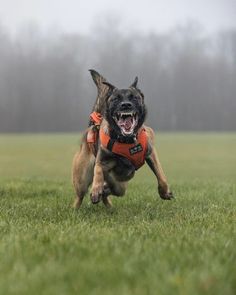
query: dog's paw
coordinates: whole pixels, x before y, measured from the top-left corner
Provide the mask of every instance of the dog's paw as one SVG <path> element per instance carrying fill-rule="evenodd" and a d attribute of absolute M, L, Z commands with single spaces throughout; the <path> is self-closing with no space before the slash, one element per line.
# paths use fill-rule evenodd
<path fill-rule="evenodd" d="M 174 196 L 172 192 L 168 192 L 160 197 L 165 200 L 170 200 L 174 198 Z"/>
<path fill-rule="evenodd" d="M 91 195 L 91 201 L 94 205 L 95 204 L 99 203 L 102 197 L 102 194 L 91 193 L 90 197 Z"/>
<path fill-rule="evenodd" d="M 174 196 L 172 192 L 168 190 L 167 191 L 165 190 L 160 186 L 158 186 L 158 191 L 161 198 L 165 200 L 170 200 L 174 198 Z"/>
<path fill-rule="evenodd" d="M 91 195 L 90 193 L 92 203 L 95 204 L 99 203 L 102 198 L 103 194 L 103 186 L 97 185 L 92 187 L 92 190 Z"/>

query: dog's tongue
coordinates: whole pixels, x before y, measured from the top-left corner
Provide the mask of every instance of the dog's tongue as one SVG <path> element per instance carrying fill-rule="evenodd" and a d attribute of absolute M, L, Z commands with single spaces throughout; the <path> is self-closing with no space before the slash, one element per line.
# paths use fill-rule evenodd
<path fill-rule="evenodd" d="M 129 117 L 124 120 L 125 122 L 125 127 L 126 129 L 130 129 L 132 127 L 133 121 L 132 117 Z"/>
<path fill-rule="evenodd" d="M 125 128 L 126 129 L 130 129 L 132 127 L 133 121 L 132 117 L 128 117 L 124 119 L 122 119 L 121 126 L 122 124 Z"/>

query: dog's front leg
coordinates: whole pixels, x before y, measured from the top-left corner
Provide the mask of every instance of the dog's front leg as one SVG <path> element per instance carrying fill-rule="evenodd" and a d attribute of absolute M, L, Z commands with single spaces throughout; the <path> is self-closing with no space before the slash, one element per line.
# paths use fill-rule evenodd
<path fill-rule="evenodd" d="M 158 185 L 158 190 L 159 194 L 162 199 L 169 200 L 173 198 L 173 195 L 169 188 L 166 177 L 163 170 L 160 162 L 155 148 L 153 146 L 151 152 L 146 159 L 146 161 L 149 166 L 156 176 L 157 177 Z"/>
<path fill-rule="evenodd" d="M 103 195 L 104 179 L 103 169 L 100 158 L 100 150 L 97 155 L 94 170 L 94 174 L 92 186 L 91 195 L 91 200 L 93 204 L 94 204 L 98 203 L 101 199 Z"/>

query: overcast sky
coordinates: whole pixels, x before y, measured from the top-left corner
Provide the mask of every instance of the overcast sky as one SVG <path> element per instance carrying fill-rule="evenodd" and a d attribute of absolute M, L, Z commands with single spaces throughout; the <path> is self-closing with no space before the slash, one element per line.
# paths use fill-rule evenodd
<path fill-rule="evenodd" d="M 112 0 L 15 0 L 0 0 L 0 23 L 12 32 L 18 31 L 24 25 L 28 23 L 36 23 L 44 30 L 52 29 L 56 27 L 66 32 L 78 32 L 84 34 L 88 34 L 96 21 L 100 23 L 107 16 L 115 15 L 115 20 L 114 25 L 121 23 L 125 29 L 145 32 L 150 31 L 154 31 L 163 32 L 173 27 L 177 24 L 183 24 L 191 20 L 195 20 L 202 24 L 209 32 L 219 30 L 230 27 L 236 27 L 236 0 Z"/>

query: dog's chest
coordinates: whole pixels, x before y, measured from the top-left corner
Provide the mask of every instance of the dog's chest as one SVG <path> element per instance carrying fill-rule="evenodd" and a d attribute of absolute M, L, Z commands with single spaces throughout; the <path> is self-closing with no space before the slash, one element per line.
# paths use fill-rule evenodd
<path fill-rule="evenodd" d="M 113 167 L 112 172 L 115 177 L 118 181 L 127 181 L 134 177 L 135 171 L 135 167 L 131 162 L 131 161 L 124 157 L 120 156 L 116 156 L 116 159 L 114 169 Z"/>
<path fill-rule="evenodd" d="M 117 155 L 113 153 L 104 153 L 102 158 L 102 162 L 103 166 L 108 173 L 112 174 L 114 178 L 118 181 L 127 181 L 131 179 L 134 176 L 135 172 L 135 167 L 131 162 L 130 160 L 122 156 Z"/>

